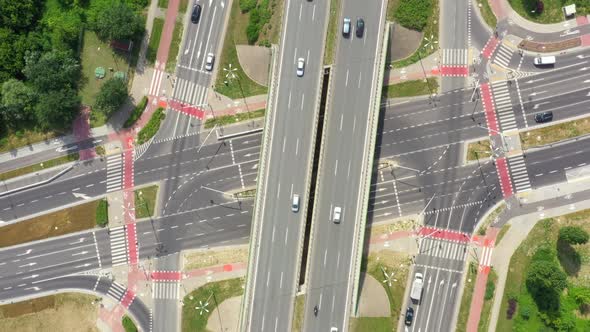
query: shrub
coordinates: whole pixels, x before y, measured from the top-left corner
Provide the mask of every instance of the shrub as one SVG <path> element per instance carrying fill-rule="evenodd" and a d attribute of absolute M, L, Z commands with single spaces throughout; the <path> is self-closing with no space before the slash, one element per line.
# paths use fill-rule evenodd
<path fill-rule="evenodd" d="M 96 224 L 101 227 L 105 227 L 108 223 L 108 204 L 105 198 L 99 201 L 99 202 L 96 209 Z"/>
<path fill-rule="evenodd" d="M 485 300 L 489 300 L 493 298 L 495 289 L 495 285 L 493 281 L 489 280 L 488 281 L 486 285 L 485 297 Z"/>
<path fill-rule="evenodd" d="M 522 307 L 521 308 L 519 311 L 520 314 L 523 319 L 527 320 L 529 319 L 531 314 L 531 310 L 530 307 L 526 306 Z"/>
<path fill-rule="evenodd" d="M 560 267 L 555 261 L 547 261 L 541 260 L 537 261 L 533 261 L 529 267 L 526 277 L 526 284 L 527 288 L 533 297 L 540 310 L 552 310 L 559 307 L 559 298 L 560 294 L 567 285 L 566 275 Z"/>
<path fill-rule="evenodd" d="M 257 0 L 239 0 L 240 10 L 241 8 L 242 13 L 245 13 L 250 11 L 255 8 L 257 4 Z"/>
<path fill-rule="evenodd" d="M 400 0 L 399 6 L 397 8 L 394 13 L 395 20 L 401 25 L 407 28 L 419 31 L 422 31 L 426 25 L 431 15 L 432 9 L 432 0 Z"/>
<path fill-rule="evenodd" d="M 251 45 L 255 44 L 258 39 L 259 33 L 260 33 L 260 29 L 258 25 L 249 23 L 246 29 L 246 33 L 249 45 L 250 44 Z"/>
<path fill-rule="evenodd" d="M 127 85 L 125 81 L 121 79 L 117 78 L 110 78 L 101 86 L 99 91 L 96 97 L 96 101 L 94 106 L 96 111 L 100 111 L 109 117 L 121 107 L 125 102 L 128 97 Z"/>
<path fill-rule="evenodd" d="M 141 100 L 136 106 L 133 110 L 128 119 L 125 121 L 124 125 L 125 129 L 130 127 L 140 118 L 144 111 L 147 105 L 148 100 L 147 96 L 143 96 Z"/>
<path fill-rule="evenodd" d="M 144 128 L 139 131 L 138 135 L 137 144 L 140 145 L 146 142 L 152 138 L 156 134 L 160 127 L 161 122 L 165 118 L 164 109 L 161 107 L 157 108 Z"/>
<path fill-rule="evenodd" d="M 122 324 L 125 331 L 126 332 L 137 332 L 138 330 L 136 326 L 130 317 L 126 315 L 124 315 L 122 319 Z"/>
<path fill-rule="evenodd" d="M 517 305 L 517 301 L 514 299 L 509 299 L 508 304 L 507 315 L 507 319 L 510 320 L 512 319 L 514 314 L 516 310 Z"/>
<path fill-rule="evenodd" d="M 559 229 L 559 235 L 558 239 L 572 245 L 579 244 L 583 244 L 588 242 L 589 238 L 589 234 L 583 229 L 577 226 L 566 226 Z"/>

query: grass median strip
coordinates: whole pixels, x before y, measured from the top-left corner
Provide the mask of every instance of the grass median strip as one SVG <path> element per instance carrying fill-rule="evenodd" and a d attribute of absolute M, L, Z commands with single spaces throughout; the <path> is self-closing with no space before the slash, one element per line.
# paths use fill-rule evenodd
<path fill-rule="evenodd" d="M 125 315 L 124 315 L 122 319 L 122 325 L 125 331 L 126 332 L 137 332 L 138 330 L 135 324 L 131 318 L 129 316 Z"/>
<path fill-rule="evenodd" d="M 164 19 L 160 18 L 155 18 L 153 22 L 152 32 L 150 38 L 149 42 L 146 56 L 146 60 L 151 64 L 155 62 L 160 41 L 164 25 Z"/>
<path fill-rule="evenodd" d="M 233 297 L 239 296 L 243 294 L 244 279 L 240 278 L 235 278 L 221 281 L 208 283 L 186 295 L 183 300 L 182 315 L 181 321 L 182 326 L 181 331 L 185 332 L 194 331 L 206 331 L 207 322 L 210 316 L 213 312 L 223 301 Z M 207 310 L 202 309 L 205 303 L 208 303 L 205 307 Z"/>
<path fill-rule="evenodd" d="M 489 273 L 486 288 L 482 310 L 481 312 L 478 330 L 483 332 L 488 331 L 490 321 L 491 317 L 491 311 L 495 294 L 496 285 L 497 283 L 498 277 L 494 269 L 492 268 Z"/>
<path fill-rule="evenodd" d="M 467 274 L 463 291 L 460 308 L 457 321 L 456 330 L 458 332 L 462 332 L 467 330 L 467 322 L 469 317 L 471 304 L 474 290 L 477 273 L 477 263 L 473 262 L 470 262 L 467 270 Z"/>
<path fill-rule="evenodd" d="M 33 218 L 4 226 L 2 226 L 0 234 L 0 248 L 53 237 L 94 228 L 96 224 L 96 212 L 99 201 L 96 200 Z"/>
<path fill-rule="evenodd" d="M 131 127 L 141 116 L 143 113 L 147 105 L 148 100 L 147 96 L 143 96 L 139 103 L 135 106 L 132 112 L 127 119 L 124 124 L 124 127 L 127 128 Z"/>
<path fill-rule="evenodd" d="M 325 44 L 324 59 L 324 65 L 329 65 L 334 62 L 335 50 L 337 40 L 340 27 L 339 20 L 340 15 L 341 0 L 330 0 L 330 9 L 328 27 L 326 40 Z"/>
<path fill-rule="evenodd" d="M 100 199 L 98 203 L 96 210 L 96 224 L 100 227 L 104 227 L 108 225 L 108 203 L 106 199 Z"/>
<path fill-rule="evenodd" d="M 520 137 L 523 149 L 527 149 L 541 146 L 558 142 L 564 140 L 586 135 L 590 133 L 590 118 L 582 118 L 582 119 L 570 121 L 525 132 L 521 132 Z"/>
<path fill-rule="evenodd" d="M 495 29 L 497 24 L 497 19 L 490 6 L 488 0 L 478 0 L 478 6 L 480 10 L 482 16 L 484 20 L 490 28 Z"/>
<path fill-rule="evenodd" d="M 467 153 L 467 158 L 466 156 L 467 161 L 472 161 L 480 159 L 489 158 L 492 153 L 491 147 L 491 143 L 489 139 L 485 139 L 487 140 L 482 140 L 474 142 L 468 144 Z"/>
<path fill-rule="evenodd" d="M 432 93 L 436 93 L 439 87 L 437 78 L 432 77 L 425 80 L 412 80 L 382 87 L 383 97 L 386 98 L 412 97 L 415 96 L 428 95 Z"/>
<path fill-rule="evenodd" d="M 292 324 L 294 332 L 299 332 L 303 331 L 303 321 L 304 317 L 305 301 L 305 295 L 298 295 L 295 299 L 295 305 L 293 317 L 293 324 Z"/>
<path fill-rule="evenodd" d="M 262 109 L 249 112 L 238 113 L 234 115 L 228 115 L 218 116 L 214 118 L 207 119 L 204 126 L 207 129 L 213 128 L 215 125 L 222 126 L 249 120 L 252 119 L 262 117 L 265 115 L 265 109 Z"/>
<path fill-rule="evenodd" d="M 183 30 L 183 26 L 182 22 L 176 21 L 174 27 L 169 53 L 168 60 L 166 64 L 166 71 L 172 73 L 175 71 L 177 58 L 181 41 Z"/>
<path fill-rule="evenodd" d="M 135 208 L 136 218 L 140 219 L 143 218 L 152 217 L 154 214 L 156 199 L 157 198 L 158 186 L 154 185 L 144 188 L 135 190 Z"/>
<path fill-rule="evenodd" d="M 147 124 L 142 128 L 138 134 L 137 145 L 141 145 L 149 140 L 156 134 L 160 127 L 161 123 L 165 117 L 164 110 L 161 106 L 155 110 Z"/>
<path fill-rule="evenodd" d="M 39 163 L 27 166 L 6 172 L 0 174 L 0 181 L 4 181 L 13 178 L 32 173 L 42 171 L 42 170 L 57 166 L 75 161 L 79 159 L 79 153 L 74 153 Z"/>

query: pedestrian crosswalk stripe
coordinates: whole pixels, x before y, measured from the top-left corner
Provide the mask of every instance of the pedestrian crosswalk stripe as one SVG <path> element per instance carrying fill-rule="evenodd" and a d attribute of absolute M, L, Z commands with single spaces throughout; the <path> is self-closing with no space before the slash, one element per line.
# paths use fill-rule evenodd
<path fill-rule="evenodd" d="M 109 295 L 118 301 L 120 301 L 124 294 L 125 294 L 126 288 L 123 286 L 115 282 L 113 282 L 107 293 Z"/>
<path fill-rule="evenodd" d="M 176 281 L 172 282 L 166 281 L 157 281 L 152 283 L 152 297 L 155 299 L 171 299 L 175 300 L 179 298 L 179 290 L 180 284 Z"/>
<path fill-rule="evenodd" d="M 461 243 L 442 240 L 438 239 L 428 238 L 422 238 L 420 245 L 420 250 L 419 254 L 422 255 L 453 260 L 463 261 L 463 260 L 467 250 L 468 243 Z"/>
<path fill-rule="evenodd" d="M 110 241 L 112 262 L 112 266 L 123 265 L 127 263 L 127 246 L 126 241 L 125 226 L 120 226 L 110 230 Z"/>
<path fill-rule="evenodd" d="M 107 156 L 107 180 L 106 184 L 107 192 L 115 191 L 121 189 L 122 177 L 122 154 L 111 155 Z"/>
<path fill-rule="evenodd" d="M 442 61 L 442 65 L 468 65 L 468 49 L 442 49 L 443 57 Z"/>
<path fill-rule="evenodd" d="M 509 48 L 502 44 L 497 49 L 496 54 L 494 58 L 493 63 L 497 64 L 508 69 L 510 61 L 514 53 Z"/>
<path fill-rule="evenodd" d="M 517 125 L 509 89 L 506 81 L 501 81 L 492 83 L 492 90 L 494 98 L 495 109 L 500 126 L 502 131 L 516 129 Z"/>
<path fill-rule="evenodd" d="M 515 189 L 517 193 L 527 191 L 532 189 L 531 187 L 530 178 L 526 166 L 523 155 L 516 156 L 508 157 L 508 161 L 509 169 L 511 174 Z"/>

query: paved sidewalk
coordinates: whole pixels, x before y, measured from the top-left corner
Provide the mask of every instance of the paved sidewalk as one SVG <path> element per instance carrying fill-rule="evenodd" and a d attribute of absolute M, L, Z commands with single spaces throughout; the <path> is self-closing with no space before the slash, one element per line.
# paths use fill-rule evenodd
<path fill-rule="evenodd" d="M 387 69 L 385 72 L 383 85 L 390 85 L 409 80 L 413 80 L 424 79 L 424 74 L 428 77 L 435 77 L 440 75 L 439 65 L 440 65 L 439 53 L 435 52 L 427 57 L 422 59 L 422 64 L 420 61 L 403 68 Z"/>

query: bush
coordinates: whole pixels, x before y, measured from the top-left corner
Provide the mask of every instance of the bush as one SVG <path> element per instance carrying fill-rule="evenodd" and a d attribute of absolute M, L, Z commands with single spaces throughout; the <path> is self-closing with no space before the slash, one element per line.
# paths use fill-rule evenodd
<path fill-rule="evenodd" d="M 510 320 L 512 319 L 514 314 L 516 310 L 517 305 L 517 301 L 514 299 L 509 299 L 508 304 L 507 315 L 507 319 Z"/>
<path fill-rule="evenodd" d="M 270 19 L 272 15 L 268 7 L 268 1 L 262 1 L 258 6 L 250 11 L 249 21 L 246 30 L 246 34 L 249 44 L 254 44 L 257 42 L 260 32 L 265 25 L 270 22 Z"/>
<path fill-rule="evenodd" d="M 152 138 L 156 134 L 160 127 L 161 122 L 165 118 L 164 109 L 165 108 L 159 107 L 153 114 L 148 122 L 144 128 L 142 128 L 138 134 L 137 144 L 140 145 L 146 142 Z"/>
<path fill-rule="evenodd" d="M 249 45 L 250 44 L 251 45 L 255 44 L 258 38 L 260 31 L 258 25 L 252 24 L 248 24 L 247 28 L 246 29 L 246 33 Z"/>
<path fill-rule="evenodd" d="M 589 238 L 589 234 L 585 230 L 580 227 L 576 226 L 566 226 L 559 229 L 559 238 L 558 236 L 559 241 L 563 241 L 572 245 L 579 244 L 583 244 L 588 242 Z"/>
<path fill-rule="evenodd" d="M 127 85 L 125 81 L 121 79 L 117 78 L 111 78 L 102 85 L 96 97 L 96 101 L 94 106 L 96 111 L 99 111 L 103 113 L 108 117 L 109 117 L 115 112 L 124 104 L 128 97 Z"/>
<path fill-rule="evenodd" d="M 125 315 L 124 315 L 122 319 L 122 324 L 125 331 L 126 332 L 137 332 L 138 330 L 135 324 L 129 316 Z"/>
<path fill-rule="evenodd" d="M 527 320 L 529 319 L 531 314 L 531 310 L 530 307 L 526 306 L 522 307 L 521 308 L 519 311 L 520 314 L 523 319 Z"/>
<path fill-rule="evenodd" d="M 544 4 L 542 0 L 538 0 L 536 3 L 536 14 L 537 14 L 541 15 L 544 10 Z"/>
<path fill-rule="evenodd" d="M 239 0 L 240 10 L 241 8 L 242 13 L 245 13 L 250 11 L 255 8 L 257 4 L 257 0 Z"/>
<path fill-rule="evenodd" d="M 489 300 L 493 298 L 495 289 L 495 285 L 493 281 L 489 280 L 488 281 L 486 285 L 485 297 L 485 300 Z"/>
<path fill-rule="evenodd" d="M 144 111 L 147 105 L 148 100 L 147 96 L 143 96 L 141 100 L 136 106 L 133 110 L 128 119 L 125 121 L 124 125 L 125 129 L 130 127 L 140 118 Z"/>
<path fill-rule="evenodd" d="M 395 20 L 401 25 L 407 28 L 419 31 L 422 31 L 426 25 L 431 15 L 432 9 L 432 0 L 400 0 L 399 6 L 397 8 L 394 13 Z"/>
<path fill-rule="evenodd" d="M 541 310 L 553 310 L 559 308 L 559 298 L 560 294 L 567 285 L 566 275 L 560 267 L 555 261 L 534 260 L 529 267 L 526 277 L 526 285 L 528 290 Z"/>
<path fill-rule="evenodd" d="M 103 227 L 107 226 L 108 222 L 108 204 L 105 198 L 99 201 L 99 202 L 96 209 L 96 224 L 101 227 Z"/>

